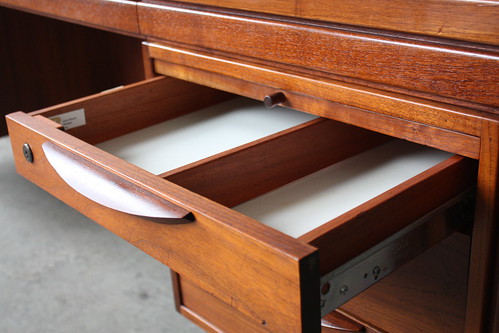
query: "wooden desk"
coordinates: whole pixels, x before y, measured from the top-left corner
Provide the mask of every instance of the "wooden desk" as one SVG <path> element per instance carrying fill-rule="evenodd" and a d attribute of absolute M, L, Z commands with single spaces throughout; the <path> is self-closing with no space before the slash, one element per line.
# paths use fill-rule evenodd
<path fill-rule="evenodd" d="M 256 1 L 244 4 L 231 0 L 214 2 L 210 0 L 183 2 L 152 1 L 148 2 L 83 0 L 67 1 L 3 1 L 3 6 L 105 30 L 90 39 L 117 40 L 116 45 L 99 49 L 112 57 L 106 64 L 121 63 L 108 84 L 127 83 L 160 74 L 260 100 L 266 96 L 281 92 L 286 96 L 283 105 L 376 132 L 458 154 L 479 161 L 476 207 L 469 254 L 470 258 L 466 300 L 465 333 L 499 331 L 498 249 L 497 245 L 499 144 L 498 32 L 499 4 L 494 1 L 427 1 L 416 4 L 400 0 L 387 3 L 376 1 L 340 2 L 310 1 L 273 3 Z M 225 322 L 229 331 L 247 321 L 248 310 L 242 304 L 228 304 L 226 299 L 213 296 L 214 284 L 181 273 L 177 281 L 188 293 L 178 297 L 178 310 L 207 329 Z M 390 329 L 390 320 L 404 321 L 393 313 L 398 306 L 384 306 L 391 313 L 386 322 L 374 322 L 373 316 L 358 310 L 365 304 L 374 304 L 368 293 L 343 306 L 341 314 L 354 317 L 371 330 Z M 372 296 L 392 290 L 403 293 L 404 279 L 373 289 Z M 201 299 L 210 303 L 217 314 L 206 313 L 202 319 L 199 314 L 204 309 L 194 309 Z M 21 14 L 4 8 L 1 13 L 7 20 Z M 468 245 L 466 239 L 453 245 L 459 254 Z M 330 240 L 317 240 L 311 244 L 324 250 Z M 72 48 L 58 42 L 57 49 L 66 53 Z M 26 31 L 37 20 L 26 17 Z M 12 45 L 12 35 L 7 28 L 6 44 Z M 322 250 L 320 258 L 326 262 L 330 252 Z M 305 257 L 306 249 L 300 249 L 297 253 Z M 91 89 L 101 89 L 97 84 L 90 84 Z M 312 303 L 313 296 L 301 295 Z M 131 68 L 134 74 L 121 76 Z M 91 93 L 81 87 L 81 95 Z M 64 72 L 75 66 L 64 65 Z M 316 316 L 304 312 L 300 317 Z M 423 283 L 419 287 L 424 291 L 428 286 Z"/>

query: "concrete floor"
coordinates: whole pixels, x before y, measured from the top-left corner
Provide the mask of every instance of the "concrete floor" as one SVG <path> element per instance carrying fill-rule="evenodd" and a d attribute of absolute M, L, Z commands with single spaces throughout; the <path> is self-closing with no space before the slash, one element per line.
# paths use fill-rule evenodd
<path fill-rule="evenodd" d="M 72 209 L 15 173 L 8 137 L 0 137 L 0 333 L 69 333 L 90 332 L 94 333 L 161 332 L 202 332 L 199 328 L 177 313 L 174 308 L 170 277 L 168 268 Z"/>

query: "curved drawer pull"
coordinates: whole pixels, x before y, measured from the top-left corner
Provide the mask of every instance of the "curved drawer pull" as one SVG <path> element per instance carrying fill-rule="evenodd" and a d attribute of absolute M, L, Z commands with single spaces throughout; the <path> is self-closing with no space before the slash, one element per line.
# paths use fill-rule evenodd
<path fill-rule="evenodd" d="M 87 160 L 51 142 L 44 142 L 42 147 L 48 161 L 60 177 L 71 187 L 80 194 L 93 201 L 106 207 L 122 212 L 142 217 L 154 222 L 166 224 L 188 223 L 194 221 L 194 217 L 192 213 L 167 201 L 162 198 L 107 170 L 94 164 Z"/>

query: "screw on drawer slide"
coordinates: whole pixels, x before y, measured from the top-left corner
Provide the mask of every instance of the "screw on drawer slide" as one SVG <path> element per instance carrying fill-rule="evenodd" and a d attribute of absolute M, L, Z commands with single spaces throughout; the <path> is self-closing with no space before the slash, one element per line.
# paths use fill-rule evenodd
<path fill-rule="evenodd" d="M 461 214 L 464 206 L 469 206 L 468 193 L 464 193 L 435 210 L 366 251 L 338 268 L 323 276 L 320 281 L 321 291 L 321 316 L 324 316 L 354 297 L 415 257 L 439 242 L 455 231 L 465 223 L 469 221 L 469 215 Z"/>

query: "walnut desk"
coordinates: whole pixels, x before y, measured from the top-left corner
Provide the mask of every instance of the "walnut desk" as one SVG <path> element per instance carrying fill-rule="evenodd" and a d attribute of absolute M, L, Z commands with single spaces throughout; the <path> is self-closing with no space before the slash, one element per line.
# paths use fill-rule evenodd
<path fill-rule="evenodd" d="M 89 77 L 109 78 L 106 84 L 128 85 L 29 113 L 14 112 L 6 116 L 18 173 L 173 269 L 178 311 L 208 331 L 248 332 L 418 332 L 499 332 L 498 186 L 499 182 L 499 48 L 499 1 L 383 1 L 259 1 L 213 0 L 171 1 L 82 0 L 62 1 L 0 0 L 2 18 L 16 26 L 14 18 L 22 17 L 26 40 L 46 39 L 57 53 L 78 57 L 67 42 L 88 45 L 86 52 L 97 55 L 106 65 Z M 238 208 L 304 179 L 363 156 L 381 156 L 379 150 L 393 141 L 448 156 L 351 209 L 297 234 L 267 224 Z M 104 142 L 164 121 L 181 121 L 205 108 L 232 98 L 236 95 L 264 102 L 268 108 L 255 123 L 271 124 L 270 116 L 281 114 L 287 120 L 298 110 L 320 118 L 307 119 L 162 172 L 149 172 L 98 147 Z M 451 225 L 465 215 L 461 209 L 467 205 L 474 208 L 468 230 L 450 232 Z M 71 72 L 74 67 L 86 67 L 80 62 L 60 61 L 61 76 L 84 75 L 84 71 Z M 98 82 L 87 77 L 88 85 L 74 89 L 82 95 L 99 91 Z M 85 27 L 77 39 L 60 37 L 75 24 Z M 54 34 L 39 34 L 35 26 L 63 24 Z M 12 46 L 1 59 L 25 59 Z M 50 86 L 50 79 L 32 70 L 32 78 Z M 6 28 L 5 45 L 17 45 Z M 328 209 L 328 203 L 310 214 L 310 219 Z M 398 259 L 405 252 L 413 252 L 414 261 Z M 50 60 L 39 43 L 39 59 Z M 387 250 L 389 257 L 376 257 Z M 436 245 L 417 257 L 424 248 Z"/>

